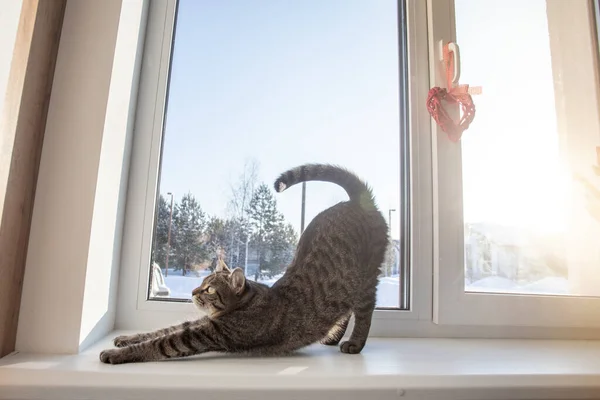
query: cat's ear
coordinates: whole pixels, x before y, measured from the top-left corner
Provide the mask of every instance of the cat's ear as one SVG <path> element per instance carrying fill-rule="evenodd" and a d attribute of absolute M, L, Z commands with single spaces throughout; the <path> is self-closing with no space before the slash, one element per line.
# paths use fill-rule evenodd
<path fill-rule="evenodd" d="M 215 271 L 218 272 L 224 271 L 227 272 L 231 272 L 231 271 L 223 260 L 219 259 L 218 259 L 216 264 Z"/>
<path fill-rule="evenodd" d="M 242 293 L 245 287 L 245 283 L 246 279 L 244 273 L 244 272 L 240 267 L 234 269 L 231 273 L 230 278 L 230 282 L 231 286 L 236 294 L 238 294 L 238 295 Z"/>

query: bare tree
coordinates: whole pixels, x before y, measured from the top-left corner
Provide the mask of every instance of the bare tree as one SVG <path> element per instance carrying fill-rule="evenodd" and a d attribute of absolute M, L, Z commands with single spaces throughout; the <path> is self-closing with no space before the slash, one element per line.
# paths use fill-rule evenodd
<path fill-rule="evenodd" d="M 228 207 L 233 220 L 237 220 L 238 231 L 232 229 L 230 240 L 230 248 L 233 249 L 235 245 L 237 259 L 235 265 L 240 265 L 239 259 L 241 240 L 242 237 L 247 237 L 250 233 L 242 231 L 248 229 L 246 210 L 248 209 L 256 187 L 258 179 L 259 163 L 255 158 L 245 160 L 243 172 L 238 177 L 235 183 L 230 184 L 231 195 Z M 232 250 L 229 255 L 229 265 L 234 266 Z"/>

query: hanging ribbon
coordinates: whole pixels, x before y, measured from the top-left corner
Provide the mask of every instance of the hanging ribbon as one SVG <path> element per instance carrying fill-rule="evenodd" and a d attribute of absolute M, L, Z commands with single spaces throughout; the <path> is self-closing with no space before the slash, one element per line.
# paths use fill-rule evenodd
<path fill-rule="evenodd" d="M 443 63 L 446 75 L 447 89 L 438 87 L 431 88 L 428 94 L 427 103 L 427 110 L 441 128 L 448 136 L 452 142 L 458 142 L 464 132 L 469 126 L 473 120 L 475 115 L 475 106 L 472 99 L 471 94 L 481 94 L 481 88 L 469 88 L 469 85 L 454 85 L 458 78 L 458 70 L 459 66 L 456 62 L 456 46 L 452 52 L 447 43 L 443 47 Z M 456 123 L 450 116 L 443 105 L 443 101 L 450 104 L 459 104 L 461 111 L 461 119 Z"/>

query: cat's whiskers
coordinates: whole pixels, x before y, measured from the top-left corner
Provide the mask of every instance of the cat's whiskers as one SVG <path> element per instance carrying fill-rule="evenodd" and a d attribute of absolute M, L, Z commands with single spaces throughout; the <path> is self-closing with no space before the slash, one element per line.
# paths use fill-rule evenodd
<path fill-rule="evenodd" d="M 204 309 L 205 308 L 204 304 L 197 296 L 193 296 L 192 299 L 192 301 L 196 307 L 200 309 Z"/>

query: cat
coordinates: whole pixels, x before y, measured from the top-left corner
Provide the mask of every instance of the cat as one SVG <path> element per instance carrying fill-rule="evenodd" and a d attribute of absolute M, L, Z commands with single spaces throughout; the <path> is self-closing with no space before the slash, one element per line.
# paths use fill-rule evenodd
<path fill-rule="evenodd" d="M 323 211 L 314 218 L 301 235 L 293 260 L 283 276 L 270 287 L 246 279 L 241 268 L 230 269 L 224 262 L 219 262 L 214 270 L 191 294 L 194 305 L 206 313 L 204 317 L 153 332 L 116 337 L 113 344 L 118 348 L 105 350 L 100 353 L 100 361 L 112 364 L 153 361 L 190 356 L 207 352 L 242 353 L 260 355 L 278 355 L 287 354 L 318 341 L 326 345 L 338 345 L 345 334 L 350 318 L 354 314 L 355 322 L 350 338 L 340 344 L 340 352 L 352 354 L 360 353 L 366 343 L 376 302 L 376 290 L 381 267 L 388 244 L 388 225 L 377 207 L 371 189 L 354 174 L 341 167 L 323 164 L 306 164 L 287 171 L 280 175 L 274 183 L 275 191 L 281 192 L 298 183 L 308 181 L 325 181 L 337 184 L 347 191 L 349 201 L 341 202 Z"/>

